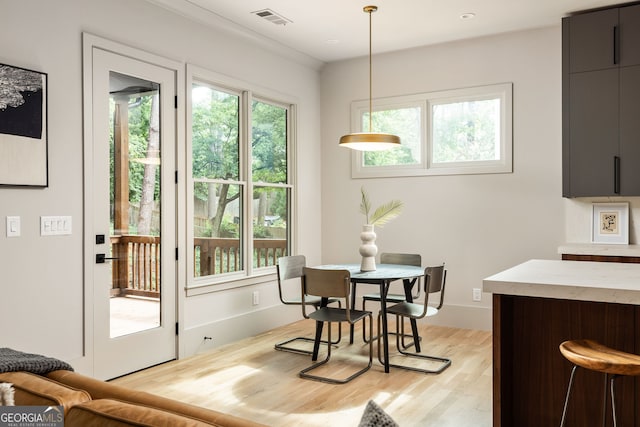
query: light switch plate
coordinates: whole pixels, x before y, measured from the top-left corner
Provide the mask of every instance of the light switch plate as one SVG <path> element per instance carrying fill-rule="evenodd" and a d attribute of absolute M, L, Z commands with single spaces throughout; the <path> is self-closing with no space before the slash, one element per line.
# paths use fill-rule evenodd
<path fill-rule="evenodd" d="M 6 229 L 7 237 L 19 237 L 21 232 L 21 222 L 19 216 L 6 216 Z"/>
<path fill-rule="evenodd" d="M 40 232 L 41 236 L 60 235 L 68 235 L 72 234 L 72 216 L 41 216 L 41 227 Z"/>

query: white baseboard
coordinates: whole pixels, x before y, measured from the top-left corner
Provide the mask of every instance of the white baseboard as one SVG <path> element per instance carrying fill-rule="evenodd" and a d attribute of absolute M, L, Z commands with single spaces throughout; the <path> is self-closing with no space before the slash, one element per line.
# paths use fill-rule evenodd
<path fill-rule="evenodd" d="M 429 318 L 428 323 L 441 326 L 447 326 L 465 329 L 492 331 L 492 309 L 488 307 L 477 307 L 471 306 L 449 305 L 445 304 L 438 314 Z"/>
<path fill-rule="evenodd" d="M 295 306 L 290 307 L 278 305 L 240 315 L 184 330 L 180 339 L 184 352 L 180 357 L 186 357 L 265 332 L 272 329 L 300 320 L 301 316 L 299 307 Z M 429 318 L 428 322 L 435 325 L 478 330 L 492 330 L 492 309 L 487 307 L 445 305 L 436 316 Z M 205 341 L 204 337 L 211 337 Z"/>
<path fill-rule="evenodd" d="M 181 346 L 185 351 L 180 357 L 186 357 L 265 332 L 272 329 L 294 322 L 303 318 L 299 306 L 291 306 L 277 305 L 260 310 L 250 312 L 184 330 L 180 338 Z M 208 336 L 212 339 L 204 339 Z"/>

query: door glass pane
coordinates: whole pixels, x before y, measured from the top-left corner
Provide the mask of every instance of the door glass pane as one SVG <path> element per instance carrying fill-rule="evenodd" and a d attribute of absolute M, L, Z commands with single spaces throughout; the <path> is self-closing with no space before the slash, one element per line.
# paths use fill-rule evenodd
<path fill-rule="evenodd" d="M 161 198 L 160 179 L 161 160 L 160 145 L 160 125 L 159 84 L 115 72 L 110 72 L 110 229 L 112 284 L 110 288 L 110 337 L 115 337 L 142 331 L 160 326 L 160 247 L 160 202 Z"/>

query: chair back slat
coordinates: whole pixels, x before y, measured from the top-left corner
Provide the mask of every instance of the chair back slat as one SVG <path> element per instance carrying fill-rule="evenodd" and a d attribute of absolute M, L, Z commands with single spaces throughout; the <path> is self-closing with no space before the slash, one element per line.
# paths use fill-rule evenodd
<path fill-rule="evenodd" d="M 328 298 L 345 298 L 348 300 L 350 295 L 349 291 L 350 285 L 350 274 L 348 270 L 341 270 L 321 269 L 304 267 L 304 276 L 303 281 L 306 294 L 311 295 Z"/>
<path fill-rule="evenodd" d="M 425 311 L 427 306 L 430 294 L 440 293 L 440 301 L 436 307 L 438 310 L 443 306 L 446 282 L 446 275 L 447 273 L 443 265 L 439 266 L 426 267 L 425 271 Z"/>
<path fill-rule="evenodd" d="M 427 267 L 425 270 L 425 276 L 428 278 L 425 282 L 425 291 L 428 293 L 434 293 L 441 292 L 444 284 L 444 266 L 437 266 L 433 267 Z"/>
<path fill-rule="evenodd" d="M 303 269 L 306 264 L 306 259 L 304 255 L 296 255 L 292 256 L 279 257 L 278 262 L 277 271 L 279 280 L 282 281 L 303 276 Z"/>
<path fill-rule="evenodd" d="M 380 264 L 395 264 L 416 266 L 420 267 L 422 265 L 421 256 L 418 254 L 391 253 L 390 253 L 382 253 L 380 257 Z"/>

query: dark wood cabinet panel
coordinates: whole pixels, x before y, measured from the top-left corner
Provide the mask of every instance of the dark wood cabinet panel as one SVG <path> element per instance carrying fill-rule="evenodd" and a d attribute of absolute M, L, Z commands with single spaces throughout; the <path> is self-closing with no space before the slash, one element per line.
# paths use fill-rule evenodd
<path fill-rule="evenodd" d="M 620 72 L 620 190 L 620 195 L 627 195 L 631 196 L 640 195 L 640 66 L 630 66 L 628 67 L 621 67 Z M 640 46 L 637 50 L 640 52 Z"/>
<path fill-rule="evenodd" d="M 619 81 L 617 68 L 574 74 L 569 75 L 569 134 L 568 138 L 569 150 L 569 160 L 568 164 L 571 196 L 610 195 L 615 193 L 614 159 L 619 155 L 619 104 L 618 91 Z"/>
<path fill-rule="evenodd" d="M 559 425 L 571 368 L 571 364 L 563 358 L 558 349 L 561 342 L 571 339 L 590 338 L 624 351 L 635 352 L 640 342 L 636 329 L 639 317 L 638 307 L 633 305 L 500 295 L 494 295 L 494 332 L 499 331 L 494 337 L 494 426 L 508 427 L 512 426 L 527 427 Z M 604 378 L 602 374 L 581 370 L 577 374 L 568 413 L 567 426 L 582 426 L 601 425 Z M 640 426 L 640 417 L 636 417 L 637 385 L 634 377 L 622 377 L 617 386 L 618 421 L 620 425 Z M 610 417 L 611 408 L 608 404 L 606 411 L 609 417 L 608 426 L 612 425 Z"/>
<path fill-rule="evenodd" d="M 617 67 L 613 57 L 616 56 L 615 47 L 616 28 L 618 24 L 618 8 L 608 10 L 579 14 L 566 19 L 569 26 L 569 48 L 568 53 L 570 61 L 570 67 L 569 72 L 573 73 L 578 72 L 597 70 Z"/>
<path fill-rule="evenodd" d="M 562 254 L 562 260 L 579 261 L 606 262 L 634 263 L 640 263 L 640 257 L 630 256 L 621 256 L 599 255 L 592 255 Z"/>
<path fill-rule="evenodd" d="M 620 66 L 624 67 L 627 66 L 640 65 L 640 5 L 634 5 L 620 8 L 619 15 L 619 32 Z"/>
<path fill-rule="evenodd" d="M 640 93 L 640 4 L 576 14 L 563 19 L 563 109 L 563 197 L 614 196 L 640 196 L 640 190 Z"/>

